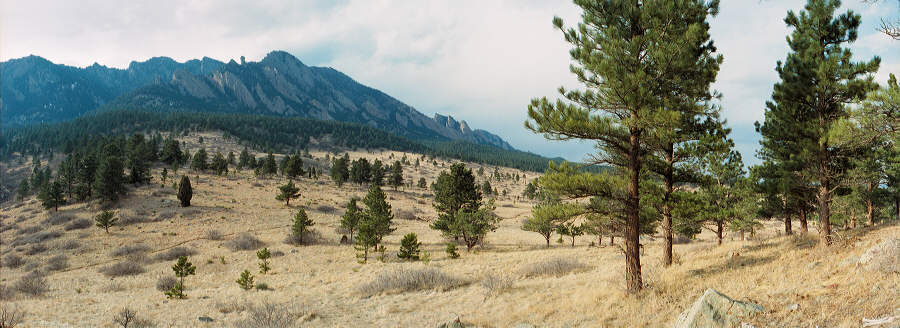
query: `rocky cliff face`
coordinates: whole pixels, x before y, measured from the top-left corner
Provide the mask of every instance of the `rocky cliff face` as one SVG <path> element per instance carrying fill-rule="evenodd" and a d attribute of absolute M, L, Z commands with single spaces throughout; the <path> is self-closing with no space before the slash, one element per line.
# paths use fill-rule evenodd
<path fill-rule="evenodd" d="M 3 63 L 3 121 L 18 124 L 66 120 L 102 106 L 109 108 L 126 107 L 164 111 L 179 110 L 293 116 L 361 123 L 414 139 L 465 140 L 512 150 L 502 138 L 483 130 L 472 130 L 464 121 L 459 122 L 449 116 L 436 115 L 431 119 L 415 109 L 380 91 L 361 84 L 333 68 L 307 66 L 287 52 L 273 51 L 259 62 L 233 61 L 224 63 L 207 58 L 180 63 L 165 57 L 156 57 L 144 62 L 134 62 L 125 70 L 104 67 L 96 64 L 85 69 L 53 64 L 39 57 L 28 57 Z"/>
<path fill-rule="evenodd" d="M 41 57 L 33 55 L 0 63 L 0 99 L 2 99 L 2 122 L 3 126 L 42 123 L 49 123 L 72 119 L 109 102 L 123 94 L 149 84 L 159 83 L 168 79 L 177 71 L 182 70 L 187 74 L 206 74 L 216 70 L 225 64 L 207 57 L 202 59 L 179 63 L 167 57 L 155 57 L 143 62 L 132 62 L 127 69 L 111 68 L 97 64 L 83 68 L 55 64 Z"/>

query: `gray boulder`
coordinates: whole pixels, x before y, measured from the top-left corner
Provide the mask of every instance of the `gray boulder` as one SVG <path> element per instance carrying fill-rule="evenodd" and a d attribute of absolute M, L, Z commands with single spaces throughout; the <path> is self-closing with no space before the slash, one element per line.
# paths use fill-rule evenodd
<path fill-rule="evenodd" d="M 689 308 L 682 312 L 678 319 L 673 327 L 678 328 L 711 327 L 740 327 L 741 319 L 748 317 L 764 311 L 764 307 L 752 303 L 736 301 L 723 294 L 711 288 L 706 290 L 702 296 Z"/>
<path fill-rule="evenodd" d="M 886 273 L 900 273 L 900 238 L 891 238 L 880 243 L 865 251 L 860 257 L 858 263 L 860 266 L 869 271 L 880 271 Z"/>

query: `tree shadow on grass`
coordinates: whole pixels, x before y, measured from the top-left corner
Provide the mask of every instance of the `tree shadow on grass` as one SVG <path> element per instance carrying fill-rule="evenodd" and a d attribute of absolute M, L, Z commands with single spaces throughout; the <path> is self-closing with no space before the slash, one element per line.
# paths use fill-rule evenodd
<path fill-rule="evenodd" d="M 700 268 L 689 271 L 689 274 L 700 277 L 725 273 L 731 270 L 770 263 L 777 258 L 773 254 L 768 256 L 733 256 L 723 263 L 717 265 Z"/>

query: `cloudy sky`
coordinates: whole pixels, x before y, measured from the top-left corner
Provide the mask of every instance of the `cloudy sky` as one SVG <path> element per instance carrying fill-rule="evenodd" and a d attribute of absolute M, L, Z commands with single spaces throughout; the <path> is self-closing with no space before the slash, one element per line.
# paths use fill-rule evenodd
<path fill-rule="evenodd" d="M 555 14 L 571 25 L 579 18 L 579 9 L 568 1 L 438 1 L 401 1 L 379 0 L 341 1 L 166 1 L 42 1 L 1 1 L 0 6 L 0 61 L 35 54 L 57 63 L 83 67 L 94 63 L 125 68 L 131 60 L 141 61 L 154 56 L 168 56 L 180 61 L 207 56 L 224 61 L 246 56 L 247 60 L 258 60 L 271 50 L 287 50 L 308 65 L 335 67 L 362 83 L 383 91 L 429 115 L 435 113 L 450 114 L 472 125 L 501 135 L 516 148 L 578 161 L 594 149 L 590 143 L 548 141 L 523 129 L 527 104 L 532 97 L 552 96 L 558 86 L 578 87 L 568 70 L 568 46 L 550 23 Z M 753 130 L 753 122 L 762 120 L 764 104 L 777 77 L 773 67 L 787 52 L 783 19 L 788 9 L 801 9 L 805 1 L 797 0 L 723 0 L 720 15 L 712 19 L 712 36 L 726 59 L 714 88 L 723 93 L 722 104 L 735 140 L 747 163 L 753 163 L 758 137 Z M 867 59 L 878 54 L 883 60 L 877 79 L 884 83 L 888 72 L 900 73 L 900 43 L 874 31 L 882 18 L 893 19 L 900 17 L 899 1 L 883 0 L 875 4 L 863 4 L 861 0 L 845 0 L 845 6 L 864 16 L 859 39 L 852 47 L 858 59 Z"/>

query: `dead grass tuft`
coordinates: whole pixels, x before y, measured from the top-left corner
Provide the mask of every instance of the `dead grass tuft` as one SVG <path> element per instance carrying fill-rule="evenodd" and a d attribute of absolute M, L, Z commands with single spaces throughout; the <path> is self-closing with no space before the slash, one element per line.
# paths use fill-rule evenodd
<path fill-rule="evenodd" d="M 255 250 L 260 248 L 264 246 L 264 243 L 254 236 L 249 233 L 245 232 L 238 235 L 234 237 L 229 241 L 224 244 L 229 249 L 233 251 L 240 251 Z"/>
<path fill-rule="evenodd" d="M 235 323 L 235 327 L 240 328 L 287 328 L 296 326 L 296 321 L 301 317 L 302 313 L 292 305 L 284 304 L 276 304 L 267 302 L 262 305 L 250 307 L 248 317 Z"/>
<path fill-rule="evenodd" d="M 524 267 L 520 270 L 520 274 L 526 278 L 542 276 L 554 276 L 558 277 L 572 272 L 585 270 L 589 267 L 581 263 L 576 260 L 567 258 L 553 258 L 555 259 L 546 260 L 529 264 Z"/>
<path fill-rule="evenodd" d="M 77 218 L 70 214 L 63 214 L 57 213 L 49 216 L 44 220 L 43 219 L 42 224 L 47 225 L 59 225 L 67 223 L 72 221 Z"/>
<path fill-rule="evenodd" d="M 155 286 L 157 290 L 163 292 L 171 290 L 175 285 L 178 281 L 176 277 L 172 276 L 163 276 L 158 279 Z"/>
<path fill-rule="evenodd" d="M 68 260 L 67 256 L 63 254 L 59 254 L 48 259 L 46 269 L 49 271 L 60 271 L 64 270 L 69 267 Z"/>
<path fill-rule="evenodd" d="M 189 257 L 197 254 L 196 249 L 180 246 L 179 247 L 175 247 L 165 252 L 157 254 L 155 257 L 155 260 L 160 261 L 172 261 L 177 259 L 182 256 Z"/>
<path fill-rule="evenodd" d="M 378 294 L 393 293 L 401 293 L 422 290 L 434 289 L 443 291 L 466 285 L 470 283 L 462 279 L 448 275 L 434 268 L 428 267 L 415 269 L 402 269 L 392 272 L 381 272 L 375 279 L 359 288 L 360 294 L 370 296 Z"/>
<path fill-rule="evenodd" d="M 27 261 L 21 257 L 17 255 L 13 254 L 8 254 L 3 257 L 0 263 L 4 267 L 13 269 L 18 268 L 25 264 Z"/>
<path fill-rule="evenodd" d="M 49 288 L 43 273 L 36 271 L 34 271 L 22 277 L 14 283 L 12 287 L 16 292 L 33 297 L 38 297 L 43 295 Z"/>
<path fill-rule="evenodd" d="M 99 270 L 104 275 L 111 278 L 118 277 L 134 275 L 142 274 L 146 271 L 142 265 L 134 261 L 129 261 L 125 261 L 116 263 L 105 267 Z"/>
<path fill-rule="evenodd" d="M 481 285 L 485 290 L 485 294 L 488 296 L 493 296 L 498 295 L 513 288 L 514 283 L 513 279 L 507 276 L 503 276 L 499 275 L 489 274 L 481 281 Z"/>
<path fill-rule="evenodd" d="M 115 257 L 134 256 L 132 255 L 142 254 L 150 251 L 150 247 L 144 244 L 134 244 L 132 245 L 127 245 L 121 246 L 117 248 L 110 252 L 110 256 Z"/>
<path fill-rule="evenodd" d="M 91 227 L 93 224 L 90 220 L 86 219 L 80 219 L 73 221 L 68 224 L 63 229 L 67 231 L 85 229 Z"/>

